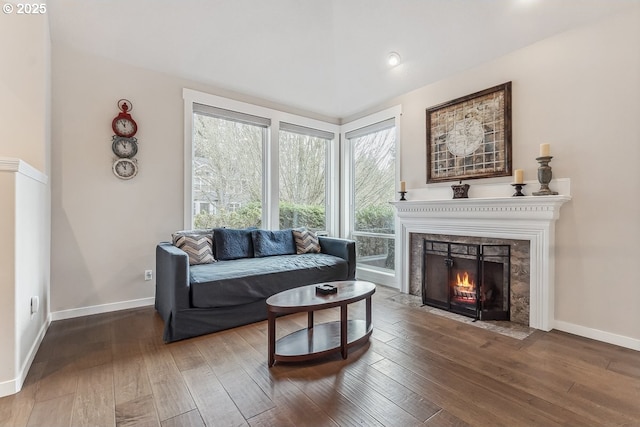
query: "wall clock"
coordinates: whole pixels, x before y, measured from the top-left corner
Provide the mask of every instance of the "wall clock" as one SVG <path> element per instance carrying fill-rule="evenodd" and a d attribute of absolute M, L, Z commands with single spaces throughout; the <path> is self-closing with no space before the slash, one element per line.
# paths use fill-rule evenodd
<path fill-rule="evenodd" d="M 137 143 L 137 139 L 133 137 L 128 138 L 115 135 L 112 138 L 112 150 L 115 155 L 119 158 L 130 158 L 134 157 L 137 153 L 138 149 Z"/>
<path fill-rule="evenodd" d="M 120 179 L 128 180 L 136 176 L 138 172 L 138 166 L 137 162 L 134 158 L 138 151 L 138 140 L 134 136 L 138 129 L 137 125 L 129 113 L 133 108 L 131 102 L 125 99 L 120 99 L 117 103 L 120 113 L 112 121 L 112 128 L 115 134 L 112 137 L 112 150 L 116 157 L 112 166 L 113 173 Z"/>
<path fill-rule="evenodd" d="M 137 161 L 129 158 L 122 158 L 117 160 L 113 164 L 113 171 L 115 175 L 119 178 L 127 180 L 132 178 L 137 175 L 138 170 Z"/>
<path fill-rule="evenodd" d="M 137 125 L 129 113 L 132 109 L 132 105 L 129 100 L 124 99 L 118 100 L 118 106 L 121 111 L 112 121 L 112 128 L 114 132 L 117 136 L 126 137 L 132 137 L 136 134 L 137 130 Z"/>

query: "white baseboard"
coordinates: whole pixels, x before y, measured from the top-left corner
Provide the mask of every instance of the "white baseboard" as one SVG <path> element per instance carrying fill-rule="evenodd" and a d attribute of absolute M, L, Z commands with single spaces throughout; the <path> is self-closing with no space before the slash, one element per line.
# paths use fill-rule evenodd
<path fill-rule="evenodd" d="M 23 362 L 19 372 L 17 378 L 0 383 L 0 397 L 2 397 L 17 393 L 21 390 L 27 375 L 48 328 L 51 322 L 51 316 L 49 315 L 46 322 L 42 326 L 39 331 L 37 336 L 28 352 L 27 356 Z"/>
<path fill-rule="evenodd" d="M 153 305 L 155 301 L 154 297 L 119 302 L 72 309 L 58 311 L 50 313 L 52 321 L 61 320 L 85 316 L 105 313 L 123 310 L 127 309 L 143 307 Z"/>
<path fill-rule="evenodd" d="M 592 339 L 627 348 L 638 351 L 640 351 L 640 339 L 636 339 L 608 332 L 590 328 L 562 321 L 556 320 L 554 329 Z"/>
<path fill-rule="evenodd" d="M 19 380 L 17 379 L 13 379 L 11 380 L 5 381 L 0 383 L 0 397 L 3 397 L 11 395 L 16 393 L 20 391 L 21 385 L 20 387 L 18 386 Z"/>

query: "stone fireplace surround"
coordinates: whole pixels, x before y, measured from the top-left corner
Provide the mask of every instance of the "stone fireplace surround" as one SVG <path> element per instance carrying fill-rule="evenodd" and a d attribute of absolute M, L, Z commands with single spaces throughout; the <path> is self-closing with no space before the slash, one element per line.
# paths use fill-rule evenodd
<path fill-rule="evenodd" d="M 510 307 L 510 321 L 529 327 L 529 291 L 530 287 L 529 280 L 530 263 L 529 242 L 524 240 L 502 239 L 492 239 L 484 237 L 477 237 L 410 233 L 409 251 L 409 263 L 411 270 L 409 276 L 409 293 L 418 296 L 422 296 L 423 267 L 424 259 L 424 240 L 431 240 L 455 243 L 474 244 L 504 244 L 511 246 L 511 260 Z"/>
<path fill-rule="evenodd" d="M 440 200 L 412 200 L 392 202 L 396 209 L 396 230 L 398 238 L 398 266 L 401 292 L 410 293 L 411 288 L 412 254 L 411 242 L 419 235 L 434 235 L 457 236 L 504 240 L 529 241 L 529 327 L 549 331 L 554 327 L 554 267 L 555 223 L 559 216 L 561 206 L 572 198 L 565 195 L 551 196 L 498 197 Z"/>

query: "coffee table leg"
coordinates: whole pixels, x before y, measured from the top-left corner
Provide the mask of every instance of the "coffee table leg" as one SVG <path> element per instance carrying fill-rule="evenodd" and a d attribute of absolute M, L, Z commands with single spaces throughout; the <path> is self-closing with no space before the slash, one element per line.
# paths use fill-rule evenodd
<path fill-rule="evenodd" d="M 340 325 L 341 333 L 340 331 L 341 345 L 341 353 L 343 359 L 347 359 L 348 352 L 347 341 L 347 305 L 345 304 L 341 306 L 341 316 Z"/>
<path fill-rule="evenodd" d="M 313 311 L 309 311 L 308 314 L 308 329 L 312 329 L 314 325 L 314 313 Z"/>
<path fill-rule="evenodd" d="M 366 299 L 366 310 L 365 308 L 366 314 L 366 331 L 368 331 L 371 326 L 372 319 L 371 314 L 371 308 L 372 306 L 371 297 L 370 297 Z"/>
<path fill-rule="evenodd" d="M 269 310 L 268 313 L 268 366 L 272 367 L 275 361 L 274 359 L 275 351 L 275 314 Z"/>

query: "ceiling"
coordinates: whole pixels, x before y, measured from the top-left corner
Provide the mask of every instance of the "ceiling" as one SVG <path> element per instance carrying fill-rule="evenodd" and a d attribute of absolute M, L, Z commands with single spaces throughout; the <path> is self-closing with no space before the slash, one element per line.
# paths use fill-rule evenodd
<path fill-rule="evenodd" d="M 377 105 L 391 98 L 473 67 L 550 36 L 597 20 L 637 4 L 640 0 L 185 0 L 49 0 L 47 4 L 53 44 L 61 43 L 86 53 L 180 77 L 333 118 L 344 118 Z M 400 52 L 402 63 L 393 69 L 384 60 L 390 51 Z"/>

